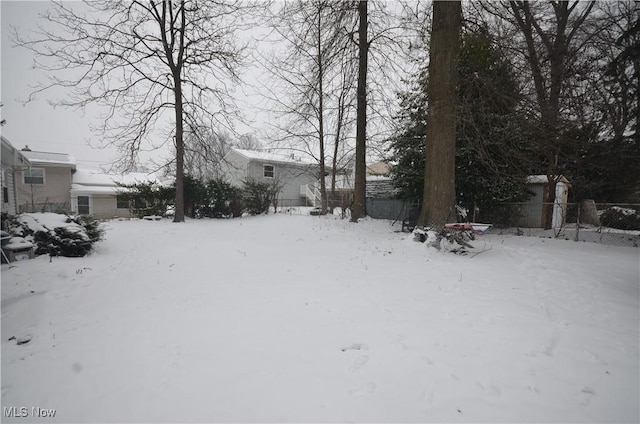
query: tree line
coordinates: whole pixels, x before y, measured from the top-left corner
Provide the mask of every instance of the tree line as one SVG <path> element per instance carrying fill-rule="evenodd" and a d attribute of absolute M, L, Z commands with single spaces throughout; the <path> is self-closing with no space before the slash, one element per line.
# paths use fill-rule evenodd
<path fill-rule="evenodd" d="M 456 203 L 492 204 L 526 198 L 526 175 L 545 174 L 550 182 L 546 200 L 554 201 L 555 185 L 563 175 L 572 181 L 574 199 L 595 198 L 601 201 L 633 201 L 638 196 L 640 145 L 638 138 L 639 8 L 636 2 L 535 1 L 396 3 L 372 0 L 316 0 L 276 3 L 185 0 L 132 1 L 98 0 L 81 7 L 56 1 L 35 34 L 15 33 L 14 41 L 36 53 L 37 65 L 51 76 L 33 94 L 34 98 L 53 87 L 65 86 L 70 94 L 56 103 L 81 108 L 93 102 L 104 105 L 106 113 L 95 126 L 106 142 L 119 147 L 121 168 L 136 166 L 140 150 L 171 144 L 173 155 L 163 165 L 175 174 L 175 222 L 185 220 L 185 177 L 193 163 L 208 163 L 223 160 L 222 135 L 234 131 L 234 121 L 242 114 L 234 102 L 233 87 L 242 83 L 241 71 L 248 62 L 259 62 L 267 78 L 261 80 L 273 125 L 268 130 L 269 142 L 261 140 L 264 147 L 284 147 L 303 151 L 318 160 L 323 214 L 338 176 L 354 168 L 353 222 L 365 216 L 366 160 L 373 153 L 384 153 L 403 197 L 422 200 L 421 224 L 441 224 L 455 218 Z M 265 28 L 273 49 L 258 51 L 243 36 L 252 27 Z"/>

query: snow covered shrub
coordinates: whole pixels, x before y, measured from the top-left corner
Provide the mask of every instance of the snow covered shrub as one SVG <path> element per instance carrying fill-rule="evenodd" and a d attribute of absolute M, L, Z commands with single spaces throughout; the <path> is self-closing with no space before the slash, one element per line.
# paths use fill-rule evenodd
<path fill-rule="evenodd" d="M 155 182 L 149 182 L 145 183 L 125 184 L 117 184 L 122 188 L 118 192 L 118 197 L 129 201 L 131 214 L 139 218 L 151 215 L 164 216 L 166 213 L 171 201 L 175 198 L 175 189 L 170 187 L 163 186 Z"/>
<path fill-rule="evenodd" d="M 244 182 L 244 203 L 249 214 L 253 215 L 257 215 L 268 212 L 272 199 L 272 187 L 269 183 L 264 183 L 253 180 L 248 180 Z"/>
<path fill-rule="evenodd" d="M 240 190 L 229 183 L 221 179 L 209 180 L 205 189 L 206 194 L 204 198 L 203 204 L 198 206 L 197 211 L 197 216 L 201 217 L 220 218 L 237 217 L 242 215 L 242 194 Z"/>
<path fill-rule="evenodd" d="M 640 230 L 640 213 L 634 209 L 618 207 L 619 206 L 614 206 L 607 209 L 600 215 L 600 221 L 602 226 L 625 230 Z"/>
<path fill-rule="evenodd" d="M 102 239 L 104 232 L 98 221 L 91 217 L 73 217 L 61 214 L 49 213 L 30 213 L 19 215 L 9 221 L 10 232 L 14 235 L 23 237 L 36 245 L 35 255 L 47 254 L 54 256 L 79 257 L 84 256 L 92 250 L 94 243 Z"/>

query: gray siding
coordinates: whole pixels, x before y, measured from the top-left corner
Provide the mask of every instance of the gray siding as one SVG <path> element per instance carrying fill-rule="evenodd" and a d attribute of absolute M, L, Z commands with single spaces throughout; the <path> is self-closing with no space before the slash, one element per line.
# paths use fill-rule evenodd
<path fill-rule="evenodd" d="M 226 156 L 224 162 L 221 166 L 225 180 L 237 187 L 241 187 L 247 176 L 247 167 L 249 160 L 232 149 Z"/>
<path fill-rule="evenodd" d="M 302 185 L 312 184 L 316 183 L 318 178 L 315 166 L 295 163 L 290 164 L 285 162 L 250 159 L 232 150 L 231 150 L 225 159 L 223 166 L 226 181 L 237 187 L 242 187 L 244 180 L 251 180 L 271 184 L 275 183 L 280 187 L 279 196 L 279 205 L 284 207 L 289 206 L 306 206 L 306 200 L 300 193 L 300 189 Z M 264 165 L 271 165 L 274 169 L 274 177 L 264 177 Z"/>

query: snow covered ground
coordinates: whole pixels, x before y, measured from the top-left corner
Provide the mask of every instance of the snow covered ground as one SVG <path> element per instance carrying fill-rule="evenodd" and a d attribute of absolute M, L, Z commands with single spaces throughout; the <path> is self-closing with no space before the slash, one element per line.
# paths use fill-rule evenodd
<path fill-rule="evenodd" d="M 271 215 L 230 220 L 205 220 L 174 224 L 166 220 L 108 222 L 106 239 L 86 258 L 39 258 L 2 267 L 2 390 L 3 422 L 37 421 L 76 422 L 639 422 L 640 364 L 639 249 L 528 237 L 485 235 L 474 243 L 487 251 L 473 257 L 440 252 L 418 243 L 386 221 L 366 220 L 357 224 L 333 217 Z M 55 412 L 54 418 L 34 418 L 35 409 L 46 415 Z"/>

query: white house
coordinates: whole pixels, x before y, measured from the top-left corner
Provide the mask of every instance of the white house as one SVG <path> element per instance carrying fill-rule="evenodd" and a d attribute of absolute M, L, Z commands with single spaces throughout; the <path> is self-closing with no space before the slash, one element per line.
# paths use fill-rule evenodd
<path fill-rule="evenodd" d="M 250 180 L 276 185 L 279 189 L 278 202 L 280 206 L 304 206 L 309 202 L 303 188 L 315 183 L 318 179 L 318 164 L 310 160 L 292 155 L 287 155 L 261 151 L 253 151 L 233 148 L 226 155 L 222 165 L 223 174 L 229 183 L 237 187 L 241 187 L 245 181 Z"/>

